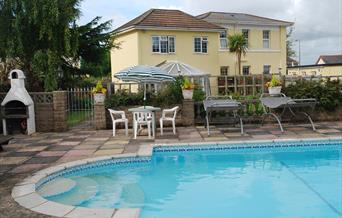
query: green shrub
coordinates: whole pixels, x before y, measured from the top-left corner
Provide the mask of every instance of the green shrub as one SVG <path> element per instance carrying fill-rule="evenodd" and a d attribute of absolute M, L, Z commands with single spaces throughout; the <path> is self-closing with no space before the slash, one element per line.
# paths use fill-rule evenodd
<path fill-rule="evenodd" d="M 342 86 L 339 80 L 335 80 L 333 81 L 329 80 L 325 81 L 310 81 L 302 80 L 290 85 L 284 89 L 284 93 L 289 97 L 302 99 L 303 98 L 315 98 L 319 102 L 318 107 L 323 110 L 332 111 L 336 109 L 342 102 Z"/>
<path fill-rule="evenodd" d="M 193 91 L 193 100 L 196 102 L 203 101 L 205 99 L 206 95 L 204 91 L 200 88 L 199 87 L 195 87 Z"/>
<path fill-rule="evenodd" d="M 168 106 L 177 104 L 181 104 L 183 99 L 182 92 L 182 85 L 183 81 L 181 77 L 177 77 L 175 82 L 165 84 L 158 92 L 157 94 L 151 96 L 151 100 L 153 105 L 160 106 Z"/>
<path fill-rule="evenodd" d="M 119 90 L 121 91 L 116 91 L 116 93 L 111 95 L 106 99 L 105 104 L 106 108 L 115 108 L 128 106 L 139 105 L 143 105 L 143 101 L 144 93 L 142 92 L 134 93 L 130 93 L 125 90 Z"/>
<path fill-rule="evenodd" d="M 176 81 L 172 83 L 165 84 L 157 94 L 152 93 L 148 92 L 146 94 L 146 105 L 159 106 L 169 106 L 177 104 L 181 104 L 183 99 L 182 94 L 182 88 L 181 90 L 182 80 L 177 78 Z M 136 93 L 130 93 L 124 90 L 116 91 L 115 94 L 110 95 L 106 100 L 105 104 L 106 108 L 114 108 L 130 106 L 143 105 L 144 103 L 143 99 L 144 95 L 143 91 Z"/>

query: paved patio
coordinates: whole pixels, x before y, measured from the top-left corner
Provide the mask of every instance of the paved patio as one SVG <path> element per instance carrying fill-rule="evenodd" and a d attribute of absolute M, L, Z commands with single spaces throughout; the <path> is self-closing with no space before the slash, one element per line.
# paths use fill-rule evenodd
<path fill-rule="evenodd" d="M 17 183 L 34 172 L 44 168 L 66 162 L 98 156 L 137 152 L 140 145 L 153 144 L 196 142 L 238 140 L 272 139 L 283 138 L 321 138 L 333 136 L 342 136 L 342 122 L 323 122 L 315 124 L 318 130 L 314 133 L 308 125 L 290 124 L 284 124 L 285 133 L 281 133 L 276 125 L 272 124 L 268 124 L 263 126 L 257 125 L 245 125 L 245 133 L 242 137 L 239 132 L 239 128 L 220 126 L 211 128 L 211 134 L 209 137 L 206 130 L 203 126 L 193 127 L 178 127 L 176 136 L 172 134 L 172 129 L 166 129 L 162 137 L 158 132 L 155 140 L 148 139 L 147 136 L 141 136 L 136 140 L 131 139 L 132 132 L 129 132 L 130 136 L 126 137 L 123 130 L 119 130 L 116 137 L 111 136 L 111 130 L 92 131 L 76 129 L 63 133 L 38 133 L 33 136 L 18 135 L 7 145 L 3 146 L 5 151 L 0 153 L 0 205 L 1 217 L 50 217 L 45 215 L 35 213 L 20 206 L 11 198 L 11 188 Z"/>

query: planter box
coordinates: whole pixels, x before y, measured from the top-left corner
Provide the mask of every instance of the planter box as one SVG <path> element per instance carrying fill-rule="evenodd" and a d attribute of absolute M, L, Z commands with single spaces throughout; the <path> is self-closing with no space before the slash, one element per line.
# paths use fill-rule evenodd
<path fill-rule="evenodd" d="M 193 89 L 189 90 L 184 89 L 182 90 L 183 98 L 187 100 L 191 100 L 193 97 L 193 90 L 191 90 Z"/>
<path fill-rule="evenodd" d="M 99 104 L 104 103 L 105 99 L 105 94 L 101 93 L 94 93 L 94 102 L 95 104 Z"/>
<path fill-rule="evenodd" d="M 268 90 L 270 95 L 277 95 L 281 93 L 282 86 L 276 86 L 274 87 L 269 87 Z"/>

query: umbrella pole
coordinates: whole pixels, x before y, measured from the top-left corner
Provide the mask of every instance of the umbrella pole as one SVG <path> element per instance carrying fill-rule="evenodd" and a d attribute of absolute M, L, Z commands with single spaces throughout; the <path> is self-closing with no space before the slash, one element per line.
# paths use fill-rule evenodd
<path fill-rule="evenodd" d="M 144 100 L 143 98 L 144 102 L 144 108 L 146 108 L 146 83 L 144 83 Z"/>

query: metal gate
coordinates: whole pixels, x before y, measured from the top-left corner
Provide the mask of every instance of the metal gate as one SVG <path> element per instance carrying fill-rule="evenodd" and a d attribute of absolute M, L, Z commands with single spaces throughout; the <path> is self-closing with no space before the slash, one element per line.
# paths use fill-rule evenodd
<path fill-rule="evenodd" d="M 94 126 L 94 101 L 93 96 L 91 92 L 91 88 L 72 88 L 68 90 L 68 94 L 67 119 L 68 126 L 72 128 L 93 128 Z"/>

